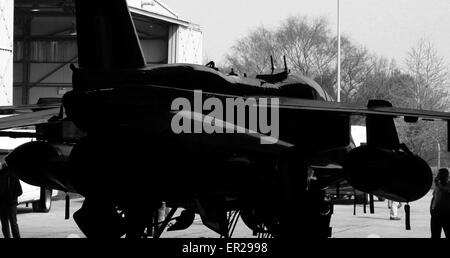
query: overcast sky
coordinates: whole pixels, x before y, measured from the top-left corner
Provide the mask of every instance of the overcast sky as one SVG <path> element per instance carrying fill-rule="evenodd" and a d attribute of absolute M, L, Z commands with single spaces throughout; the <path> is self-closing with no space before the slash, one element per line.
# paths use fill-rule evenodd
<path fill-rule="evenodd" d="M 446 62 L 450 64 L 450 0 L 341 0 L 341 27 L 342 33 L 350 37 L 356 42 L 367 47 L 372 52 L 390 58 L 395 58 L 398 64 L 402 65 L 407 52 L 421 38 L 425 37 L 430 39 L 435 45 L 439 53 L 445 57 Z M 334 32 L 336 32 L 337 22 L 337 0 L 213 0 L 161 0 L 182 18 L 198 24 L 202 27 L 204 34 L 204 54 L 210 59 L 220 63 L 224 61 L 225 55 L 230 52 L 230 47 L 240 38 L 248 34 L 248 32 L 262 25 L 273 28 L 290 15 L 305 15 L 309 17 L 323 16 L 328 18 Z"/>

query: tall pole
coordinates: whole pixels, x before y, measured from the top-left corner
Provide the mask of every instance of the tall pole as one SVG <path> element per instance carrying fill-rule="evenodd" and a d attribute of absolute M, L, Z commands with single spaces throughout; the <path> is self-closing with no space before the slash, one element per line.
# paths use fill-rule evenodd
<path fill-rule="evenodd" d="M 432 137 L 434 141 L 436 141 L 438 149 L 438 154 L 437 169 L 439 170 L 441 167 L 441 146 L 439 140 L 433 136 Z"/>
<path fill-rule="evenodd" d="M 337 21 L 337 35 L 338 45 L 337 64 L 337 101 L 340 102 L 341 102 L 341 41 L 340 22 L 340 0 L 337 0 L 338 4 Z"/>
<path fill-rule="evenodd" d="M 437 141 L 438 147 L 438 169 L 442 168 L 441 167 L 441 147 L 439 141 Z"/>

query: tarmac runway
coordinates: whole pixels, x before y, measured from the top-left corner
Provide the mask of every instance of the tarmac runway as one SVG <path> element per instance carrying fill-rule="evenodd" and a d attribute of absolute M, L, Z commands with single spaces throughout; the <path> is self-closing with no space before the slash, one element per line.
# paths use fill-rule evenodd
<path fill-rule="evenodd" d="M 411 230 L 406 230 L 404 206 L 399 209 L 399 215 L 402 219 L 398 221 L 390 220 L 389 210 L 387 206 L 387 201 L 383 202 L 375 202 L 375 214 L 363 214 L 363 205 L 358 205 L 357 209 L 356 216 L 353 215 L 353 205 L 343 205 L 335 206 L 335 211 L 331 223 L 333 230 L 333 237 L 336 238 L 431 238 L 430 225 L 430 215 L 429 208 L 432 197 L 432 191 L 424 197 L 416 202 L 410 203 L 411 211 Z M 367 205 L 367 212 L 369 212 L 369 208 Z"/>
<path fill-rule="evenodd" d="M 331 223 L 333 230 L 332 238 L 430 238 L 430 229 L 429 224 L 430 220 L 429 209 L 429 204 L 431 200 L 431 192 L 420 200 L 411 204 L 411 225 L 412 229 L 409 231 L 405 230 L 404 209 L 399 209 L 399 214 L 403 219 L 399 221 L 393 221 L 389 219 L 389 210 L 387 207 L 387 202 L 375 202 L 375 214 L 363 214 L 363 205 L 358 205 L 356 217 L 353 214 L 353 205 L 336 205 L 334 211 Z M 84 238 L 84 236 L 77 226 L 72 217 L 68 220 L 64 219 L 65 201 L 53 201 L 51 213 L 33 213 L 31 207 L 27 208 L 23 205 L 19 206 L 18 222 L 21 232 L 22 238 Z M 193 225 L 185 231 L 167 232 L 162 235 L 163 238 L 217 238 L 220 236 L 202 225 L 198 215 Z M 253 238 L 252 233 L 240 220 L 237 225 L 234 237 L 241 238 Z M 81 207 L 83 199 L 76 199 L 71 201 L 70 209 L 72 214 Z"/>

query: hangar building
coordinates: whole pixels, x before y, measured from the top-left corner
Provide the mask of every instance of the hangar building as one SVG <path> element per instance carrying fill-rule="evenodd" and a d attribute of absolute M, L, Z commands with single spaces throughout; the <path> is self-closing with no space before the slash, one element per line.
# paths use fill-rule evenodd
<path fill-rule="evenodd" d="M 61 98 L 66 92 L 71 90 L 71 72 L 68 65 L 77 62 L 76 29 L 73 0 L 0 0 L 0 106 L 34 104 L 42 97 L 50 97 Z M 138 32 L 143 50 L 148 64 L 193 63 L 200 64 L 202 60 L 202 32 L 200 27 L 187 21 L 180 19 L 176 13 L 158 0 L 128 0 L 128 4 Z"/>

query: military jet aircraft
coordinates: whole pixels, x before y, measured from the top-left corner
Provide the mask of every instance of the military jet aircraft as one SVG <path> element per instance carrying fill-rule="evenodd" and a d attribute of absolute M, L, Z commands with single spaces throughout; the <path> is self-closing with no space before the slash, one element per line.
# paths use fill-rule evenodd
<path fill-rule="evenodd" d="M 6 157 L 6 169 L 27 183 L 68 192 L 76 192 L 86 197 L 82 208 L 74 214 L 75 221 L 87 237 L 121 237 L 140 238 L 148 236 L 148 229 L 154 226 L 152 216 L 164 201 L 172 210 L 152 235 L 158 238 L 172 218 L 178 221 L 169 230 L 185 229 L 192 224 L 195 213 L 200 215 L 205 226 L 225 237 L 232 237 L 238 212 L 247 226 L 260 236 L 285 237 L 329 237 L 332 207 L 325 197 L 324 188 L 345 179 L 358 190 L 400 202 L 411 202 L 421 198 L 429 191 L 432 183 L 432 174 L 429 166 L 400 143 L 393 120 L 397 116 L 413 122 L 419 119 L 450 120 L 450 114 L 395 108 L 386 101 L 371 101 L 367 107 L 335 103 L 318 84 L 303 76 L 290 74 L 288 68 L 252 78 L 224 74 L 209 66 L 178 64 L 147 67 L 129 11 L 125 0 L 92 2 L 76 0 L 76 8 L 79 67 L 73 66 L 73 90 L 64 96 L 61 108 L 41 110 L 0 120 L 0 129 L 37 124 L 37 141 L 20 146 Z M 350 149 L 350 118 L 353 114 L 367 116 L 367 146 Z M 173 218 L 176 209 L 184 209 L 179 217 Z"/>

